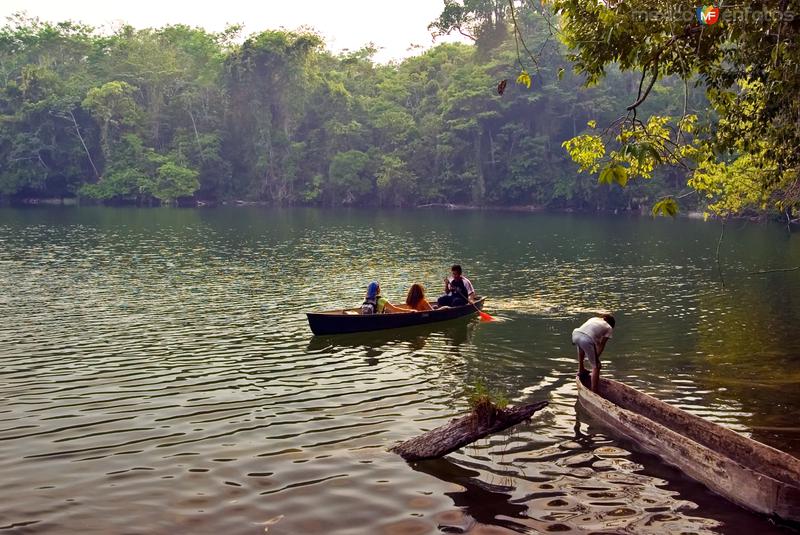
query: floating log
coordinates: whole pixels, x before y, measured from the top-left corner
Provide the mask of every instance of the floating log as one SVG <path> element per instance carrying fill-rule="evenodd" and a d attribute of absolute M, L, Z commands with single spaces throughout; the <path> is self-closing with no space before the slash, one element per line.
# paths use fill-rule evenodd
<path fill-rule="evenodd" d="M 540 401 L 535 403 L 523 406 L 500 409 L 493 407 L 479 407 L 467 416 L 454 419 L 448 423 L 416 437 L 393 446 L 389 451 L 397 453 L 407 461 L 415 461 L 438 458 L 457 450 L 464 446 L 489 435 L 499 432 L 531 418 L 533 414 L 547 405 L 548 401 Z"/>

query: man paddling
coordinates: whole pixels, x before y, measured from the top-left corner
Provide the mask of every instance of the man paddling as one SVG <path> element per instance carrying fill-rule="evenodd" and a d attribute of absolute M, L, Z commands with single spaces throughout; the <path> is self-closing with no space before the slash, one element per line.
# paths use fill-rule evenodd
<path fill-rule="evenodd" d="M 591 390 L 597 393 L 598 389 L 600 368 L 601 368 L 600 357 L 608 340 L 612 337 L 615 321 L 614 317 L 609 314 L 604 314 L 591 318 L 572 332 L 572 343 L 577 347 L 579 362 L 579 378 L 588 372 L 584 366 L 584 357 L 587 357 L 592 365 L 591 380 Z"/>
<path fill-rule="evenodd" d="M 462 306 L 474 301 L 476 295 L 472 283 L 463 274 L 461 266 L 456 264 L 451 267 L 451 276 L 443 281 L 445 284 L 444 289 L 445 295 L 438 298 L 437 302 L 439 306 Z"/>

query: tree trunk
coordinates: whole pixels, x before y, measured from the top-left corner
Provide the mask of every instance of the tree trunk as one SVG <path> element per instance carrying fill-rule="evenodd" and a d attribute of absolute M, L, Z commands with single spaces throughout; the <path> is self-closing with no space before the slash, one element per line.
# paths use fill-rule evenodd
<path fill-rule="evenodd" d="M 493 137 L 491 131 L 491 127 L 489 130 L 488 128 L 489 146 L 490 159 L 492 166 L 492 171 L 494 171 L 496 166 L 496 163 L 494 151 Z"/>
<path fill-rule="evenodd" d="M 419 436 L 396 445 L 388 450 L 400 455 L 407 461 L 416 461 L 441 457 L 475 441 L 513 426 L 532 417 L 533 414 L 547 405 L 548 401 L 541 401 L 532 404 L 493 411 L 489 414 L 480 415 L 473 413 L 463 417 L 451 420 L 448 424 L 441 426 Z"/>
<path fill-rule="evenodd" d="M 485 180 L 482 156 L 482 145 L 481 140 L 483 133 L 482 129 L 479 129 L 476 133 L 475 144 L 477 175 L 478 181 L 473 192 L 473 201 L 479 205 L 483 205 L 485 193 Z"/>
<path fill-rule="evenodd" d="M 205 164 L 204 150 L 199 137 L 199 134 L 194 116 L 191 109 L 187 109 L 189 115 L 192 123 L 196 142 L 201 160 Z"/>
<path fill-rule="evenodd" d="M 101 180 L 101 177 L 95 164 L 92 158 L 89 150 L 81 133 L 79 128 L 78 123 L 72 111 L 70 109 L 68 112 L 72 120 L 78 137 L 84 149 L 90 164 L 95 173 L 95 177 L 99 180 Z"/>

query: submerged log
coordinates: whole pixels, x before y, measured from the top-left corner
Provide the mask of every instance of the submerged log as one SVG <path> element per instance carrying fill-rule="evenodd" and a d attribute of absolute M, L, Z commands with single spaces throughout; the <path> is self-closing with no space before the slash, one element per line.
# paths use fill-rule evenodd
<path fill-rule="evenodd" d="M 407 461 L 416 461 L 441 457 L 486 436 L 499 432 L 531 418 L 533 414 L 547 405 L 548 401 L 541 401 L 532 404 L 504 409 L 479 407 L 469 415 L 452 420 L 448 423 L 416 437 L 393 446 L 389 451 L 397 453 Z"/>

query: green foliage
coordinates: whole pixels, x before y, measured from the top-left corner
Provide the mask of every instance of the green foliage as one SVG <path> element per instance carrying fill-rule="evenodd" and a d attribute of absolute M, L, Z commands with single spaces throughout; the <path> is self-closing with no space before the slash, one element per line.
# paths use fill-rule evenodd
<path fill-rule="evenodd" d="M 343 204 L 351 204 L 364 198 L 373 188 L 372 181 L 366 172 L 369 156 L 363 152 L 356 150 L 336 153 L 331 162 L 329 170 L 330 187 L 336 194 Z"/>
<path fill-rule="evenodd" d="M 660 200 L 653 205 L 652 210 L 652 214 L 655 216 L 660 215 L 669 216 L 673 217 L 677 215 L 679 208 L 677 203 L 675 199 L 670 197 Z"/>
<path fill-rule="evenodd" d="M 84 109 L 94 115 L 102 122 L 109 122 L 113 120 L 120 122 L 133 122 L 136 109 L 136 105 L 131 95 L 136 89 L 126 82 L 112 81 L 104 84 L 100 87 L 96 87 L 89 90 L 86 97 L 81 104 Z"/>
<path fill-rule="evenodd" d="M 478 45 L 442 44 L 402 62 L 383 65 L 372 62 L 373 46 L 337 55 L 324 51 L 320 37 L 308 32 L 267 31 L 239 38 L 237 26 L 216 34 L 182 25 L 140 30 L 125 25 L 109 36 L 75 23 L 52 25 L 19 16 L 0 30 L 0 188 L 0 194 L 14 197 L 76 195 L 102 201 L 170 204 L 191 198 L 214 201 L 245 199 L 281 204 L 404 206 L 444 202 L 486 205 L 530 205 L 599 209 L 636 208 L 644 202 L 677 193 L 682 184 L 655 170 L 662 146 L 642 133 L 628 139 L 605 139 L 590 122 L 607 123 L 626 102 L 624 89 L 637 84 L 635 77 L 607 68 L 604 83 L 587 90 L 568 68 L 565 50 L 547 39 L 547 25 L 537 16 L 517 10 L 516 19 L 531 48 L 544 51 L 536 70 L 519 66 L 515 39 L 508 33 L 510 6 L 505 0 L 452 0 L 434 25 L 436 32 L 462 31 L 476 37 Z M 682 98 L 682 86 L 659 82 L 653 108 L 666 118 Z M 603 177 L 627 187 L 609 192 L 575 171 L 577 166 L 558 147 L 578 135 L 566 145 L 586 172 L 612 171 Z M 497 82 L 511 72 L 519 74 L 500 97 Z M 654 135 L 677 126 L 673 122 L 650 127 Z M 646 175 L 652 184 L 642 186 L 632 179 Z"/>
<path fill-rule="evenodd" d="M 468 389 L 467 402 L 472 410 L 476 411 L 487 405 L 500 409 L 504 408 L 508 406 L 508 400 L 506 395 L 502 393 L 490 390 L 483 382 L 478 381 Z"/>
<path fill-rule="evenodd" d="M 681 167 L 689 177 L 688 185 L 709 200 L 708 210 L 721 216 L 751 211 L 784 210 L 800 205 L 800 130 L 796 126 L 800 109 L 800 49 L 797 45 L 800 29 L 791 3 L 769 2 L 752 5 L 721 6 L 720 22 L 708 27 L 692 21 L 696 3 L 649 0 L 632 5 L 591 0 L 553 0 L 542 5 L 559 16 L 558 35 L 568 49 L 575 71 L 584 76 L 588 86 L 600 83 L 613 68 L 642 72 L 637 91 L 628 91 L 629 106 L 617 109 L 623 119 L 609 123 L 607 141 L 616 146 L 606 151 L 609 165 L 628 163 L 629 178 L 650 178 L 655 168 L 663 164 Z M 566 144 L 571 156 L 583 169 L 597 172 L 600 150 L 584 151 L 580 141 Z M 698 119 L 687 107 L 690 86 L 701 86 L 708 101 L 708 120 L 696 125 Z M 684 103 L 669 110 L 663 105 L 664 86 L 676 81 L 685 86 L 686 99 L 672 101 Z M 654 102 L 663 104 L 661 112 L 646 109 Z M 668 213 L 663 203 L 655 212 Z M 600 182 L 610 182 L 608 171 Z"/>
<path fill-rule="evenodd" d="M 444 6 L 442 14 L 428 27 L 439 35 L 445 35 L 454 31 L 475 41 L 481 49 L 491 49 L 500 44 L 509 35 L 507 26 L 509 6 L 507 0 L 444 0 Z"/>
<path fill-rule="evenodd" d="M 135 168 L 113 170 L 106 178 L 100 182 L 86 184 L 81 187 L 80 194 L 87 197 L 99 200 L 109 200 L 113 199 L 130 200 L 136 200 L 143 191 L 143 184 L 149 179 L 144 173 Z"/>
<path fill-rule="evenodd" d="M 599 173 L 598 182 L 601 184 L 611 184 L 615 182 L 624 187 L 628 183 L 629 170 L 621 165 L 609 164 Z"/>
<path fill-rule="evenodd" d="M 605 145 L 599 135 L 589 134 L 583 134 L 564 141 L 562 145 L 567 151 L 572 159 L 579 165 L 579 172 L 587 171 L 591 173 L 597 172 L 600 167 L 599 161 L 605 156 L 606 150 Z"/>
<path fill-rule="evenodd" d="M 145 146 L 141 138 L 135 134 L 125 134 L 115 146 L 115 157 L 106 177 L 95 183 L 85 184 L 80 190 L 80 194 L 90 198 L 101 200 L 112 200 L 135 201 L 145 198 L 153 198 L 165 204 L 173 204 L 178 198 L 192 196 L 200 186 L 197 178 L 200 173 L 177 162 L 181 158 L 176 154 L 161 154 L 150 148 Z"/>
<path fill-rule="evenodd" d="M 579 165 L 579 170 L 594 173 L 601 169 L 598 181 L 602 184 L 618 183 L 624 187 L 630 178 L 652 179 L 655 168 L 667 159 L 676 165 L 686 160 L 696 158 L 698 154 L 698 143 L 679 143 L 679 139 L 684 139 L 691 132 L 697 117 L 690 114 L 682 118 L 674 125 L 670 117 L 654 115 L 649 118 L 647 123 L 637 128 L 621 131 L 610 143 L 615 149 L 609 150 L 606 142 L 600 134 L 582 134 L 566 141 L 562 144 L 574 162 Z M 591 120 L 589 128 L 594 128 L 595 122 Z"/>
<path fill-rule="evenodd" d="M 198 172 L 194 170 L 180 165 L 172 161 L 168 160 L 157 168 L 154 178 L 148 181 L 147 186 L 147 191 L 161 201 L 168 202 L 172 202 L 181 197 L 191 196 L 199 187 L 199 183 L 197 180 Z"/>
<path fill-rule="evenodd" d="M 770 157 L 760 161 L 755 155 L 747 154 L 737 158 L 730 162 L 719 162 L 709 159 L 703 162 L 693 174 L 688 184 L 707 198 L 708 204 L 707 208 L 709 213 L 723 217 L 748 211 L 762 211 L 769 208 L 782 210 L 786 207 L 781 197 L 774 194 L 776 190 L 789 186 L 794 178 L 791 172 L 785 171 L 781 174 Z M 778 183 L 765 188 L 764 183 L 777 177 Z"/>
<path fill-rule="evenodd" d="M 381 158 L 380 165 L 377 172 L 376 183 L 380 199 L 387 204 L 395 206 L 400 206 L 404 205 L 407 199 L 412 199 L 416 189 L 417 177 L 409 170 L 407 165 L 400 157 L 393 155 L 386 155 Z"/>

